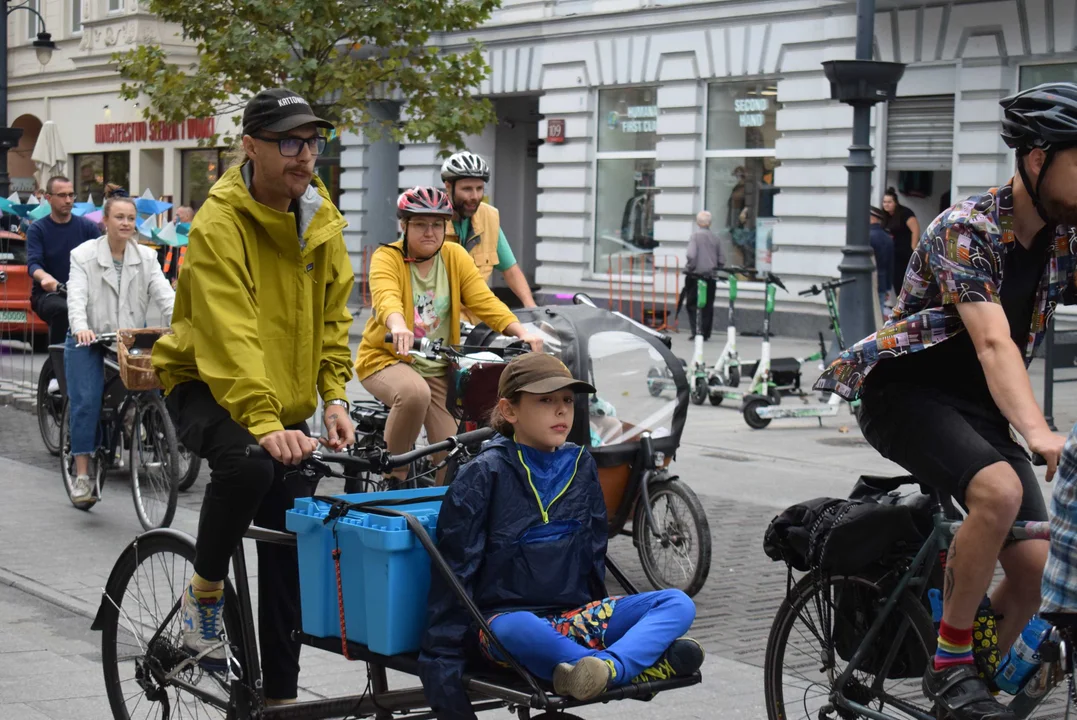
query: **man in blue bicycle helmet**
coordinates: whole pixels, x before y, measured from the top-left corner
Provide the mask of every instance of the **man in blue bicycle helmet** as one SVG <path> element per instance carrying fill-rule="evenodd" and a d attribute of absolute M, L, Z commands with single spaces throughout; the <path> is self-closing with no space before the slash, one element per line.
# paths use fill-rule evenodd
<path fill-rule="evenodd" d="M 1077 84 L 1051 82 L 1002 100 L 1002 138 L 1016 153 L 1017 175 L 1003 186 L 965 200 L 945 210 L 925 231 L 908 265 L 893 316 L 880 331 L 853 345 L 824 372 L 815 387 L 862 401 L 859 422 L 866 439 L 885 456 L 927 484 L 955 498 L 969 513 L 950 545 L 945 571 L 944 603 L 937 652 L 923 679 L 924 690 L 944 714 L 959 720 L 1007 720 L 1015 715 L 991 696 L 990 687 L 998 657 L 1006 652 L 1040 604 L 1040 582 L 1049 546 L 1044 540 L 1006 541 L 1014 520 L 1040 521 L 1048 519 L 1041 491 L 1025 450 L 1010 436 L 1011 425 L 1047 463 L 1047 480 L 1052 480 L 1065 439 L 1050 430 L 1033 394 L 1027 368 L 1059 302 L 1071 300 L 1077 256 Z M 1007 574 L 989 599 L 998 621 L 998 647 L 972 653 L 973 624 L 990 621 L 980 608 L 998 560 Z"/>

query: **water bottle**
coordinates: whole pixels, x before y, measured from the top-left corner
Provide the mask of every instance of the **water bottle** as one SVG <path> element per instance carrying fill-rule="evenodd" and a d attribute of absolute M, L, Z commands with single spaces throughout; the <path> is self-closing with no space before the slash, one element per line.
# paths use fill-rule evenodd
<path fill-rule="evenodd" d="M 1033 616 L 1016 641 L 1000 665 L 994 680 L 1000 689 L 1011 695 L 1017 695 L 1039 667 L 1042 662 L 1038 652 L 1040 645 L 1050 632 L 1052 625 L 1037 616 Z"/>

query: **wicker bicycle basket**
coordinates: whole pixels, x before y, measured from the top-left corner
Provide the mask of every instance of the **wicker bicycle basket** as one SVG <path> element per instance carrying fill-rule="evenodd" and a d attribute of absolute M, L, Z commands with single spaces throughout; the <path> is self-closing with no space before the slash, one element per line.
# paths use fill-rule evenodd
<path fill-rule="evenodd" d="M 152 350 L 138 349 L 132 350 L 137 335 L 152 335 L 156 338 L 173 333 L 171 328 L 155 328 L 131 329 L 122 329 L 117 331 L 118 341 L 118 356 L 121 380 L 127 389 L 133 391 L 141 391 L 158 389 L 162 387 L 152 366 Z"/>

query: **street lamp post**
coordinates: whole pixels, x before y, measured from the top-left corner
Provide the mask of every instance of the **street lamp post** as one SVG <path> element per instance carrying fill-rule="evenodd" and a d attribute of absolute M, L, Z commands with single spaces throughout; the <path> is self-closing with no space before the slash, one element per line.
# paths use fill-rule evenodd
<path fill-rule="evenodd" d="M 871 204 L 871 174 L 874 167 L 870 134 L 870 108 L 877 103 L 892 100 L 896 93 L 897 84 L 904 72 L 904 64 L 873 61 L 875 0 L 857 0 L 856 60 L 823 62 L 826 75 L 831 84 L 831 97 L 854 107 L 853 138 L 846 167 L 848 171 L 846 237 L 842 263 L 838 266 L 843 279 L 853 278 L 857 281 L 843 290 L 839 299 L 839 314 L 844 337 L 854 342 L 874 332 L 876 326 L 874 309 L 875 299 L 872 289 L 873 253 L 870 243 L 869 209 Z"/>
<path fill-rule="evenodd" d="M 10 189 L 10 180 L 8 172 L 7 157 L 8 151 L 17 146 L 22 134 L 22 129 L 8 127 L 8 16 L 17 10 L 23 9 L 32 13 L 37 17 L 41 30 L 33 44 L 36 50 L 39 62 L 44 66 L 48 63 L 56 47 L 49 33 L 45 32 L 45 22 L 39 12 L 28 4 L 28 0 L 16 5 L 11 5 L 11 0 L 5 0 L 4 12 L 0 12 L 0 197 L 7 197 Z"/>

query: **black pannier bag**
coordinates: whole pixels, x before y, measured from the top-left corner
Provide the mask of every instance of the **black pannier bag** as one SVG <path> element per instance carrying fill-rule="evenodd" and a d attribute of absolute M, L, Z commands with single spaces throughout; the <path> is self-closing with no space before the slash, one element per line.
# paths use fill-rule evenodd
<path fill-rule="evenodd" d="M 865 476 L 859 479 L 848 499 L 819 498 L 791 506 L 773 519 L 764 536 L 764 550 L 771 559 L 784 562 L 792 569 L 829 576 L 855 575 L 872 583 L 848 582 L 833 585 L 834 645 L 837 654 L 848 663 L 876 618 L 900 573 L 894 573 L 895 561 L 914 556 L 931 533 L 933 508 L 930 496 L 916 492 L 902 494 L 897 488 L 916 483 L 912 477 L 884 478 Z M 905 639 L 887 671 L 890 679 L 918 677 L 924 673 L 927 659 L 912 628 L 906 627 Z M 868 652 L 858 668 L 875 675 L 880 671 L 890 646 L 881 643 L 878 652 Z M 883 637 L 895 638 L 905 614 L 894 612 L 882 627 Z M 941 586 L 941 570 L 937 563 L 928 586 Z M 926 592 L 920 599 L 930 615 Z"/>

